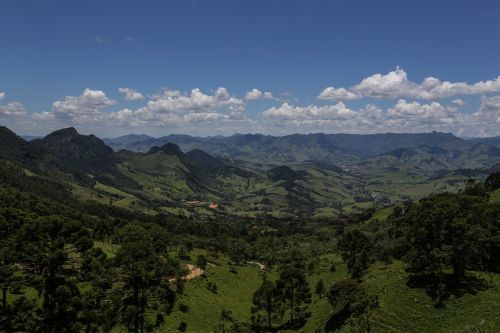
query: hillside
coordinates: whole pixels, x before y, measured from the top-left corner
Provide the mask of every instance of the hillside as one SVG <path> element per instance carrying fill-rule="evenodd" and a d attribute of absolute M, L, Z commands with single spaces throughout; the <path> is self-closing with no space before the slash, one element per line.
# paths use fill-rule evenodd
<path fill-rule="evenodd" d="M 7 128 L 0 125 L 0 159 L 6 159 L 21 163 L 27 165 L 33 163 L 36 159 L 40 157 L 40 152 L 36 151 L 34 147 L 26 141 Z"/>
<path fill-rule="evenodd" d="M 485 168 L 495 164 L 500 158 L 500 149 L 492 146 L 479 144 L 475 144 L 457 149 L 447 149 L 439 145 L 431 146 L 426 145 L 408 148 L 402 148 L 377 155 L 359 164 L 365 168 L 380 168 L 378 169 L 401 167 L 411 168 L 429 174 L 439 170 L 474 169 Z"/>
<path fill-rule="evenodd" d="M 297 165 L 295 170 L 285 166 L 275 168 L 265 172 L 254 171 L 229 164 L 200 150 L 194 150 L 184 154 L 176 145 L 170 143 L 160 147 L 154 147 L 147 153 L 136 153 L 128 151 L 121 151 L 116 154 L 121 162 L 119 168 L 124 175 L 132 179 L 140 185 L 145 196 L 168 203 L 167 206 L 178 206 L 185 201 L 217 202 L 223 203 L 227 214 L 261 215 L 267 212 L 273 214 L 294 214 L 305 210 L 314 212 L 316 207 L 338 207 L 337 202 L 350 199 L 353 195 L 347 184 L 357 182 L 354 178 L 339 171 L 334 168 L 322 170 L 318 165 Z"/>
<path fill-rule="evenodd" d="M 160 146 L 169 142 L 177 144 L 183 150 L 201 149 L 211 154 L 238 159 L 264 166 L 285 164 L 290 165 L 307 161 L 325 161 L 336 164 L 350 163 L 401 149 L 416 148 L 421 147 L 440 148 L 447 153 L 453 154 L 462 153 L 475 147 L 484 150 L 490 149 L 488 145 L 460 139 L 451 134 L 436 132 L 432 133 L 408 134 L 399 134 L 395 133 L 363 135 L 347 134 L 324 134 L 320 133 L 304 135 L 296 134 L 279 137 L 257 134 L 236 135 L 228 137 L 211 137 L 203 138 L 184 135 L 173 135 L 130 142 L 126 146 L 128 150 L 147 152 L 152 146 Z M 482 166 L 492 162 L 470 155 L 471 163 Z M 108 139 L 107 144 L 116 149 L 125 148 L 119 140 Z M 498 155 L 493 157 L 498 161 Z M 492 154 L 498 154 L 494 150 Z"/>

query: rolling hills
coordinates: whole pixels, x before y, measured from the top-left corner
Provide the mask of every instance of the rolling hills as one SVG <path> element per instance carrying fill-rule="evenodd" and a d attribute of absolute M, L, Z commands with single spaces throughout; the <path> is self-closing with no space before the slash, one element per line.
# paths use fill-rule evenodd
<path fill-rule="evenodd" d="M 366 207 L 419 197 L 432 193 L 457 189 L 469 176 L 484 178 L 490 169 L 500 162 L 500 149 L 494 146 L 461 139 L 446 133 L 352 135 L 348 134 L 327 134 L 291 135 L 280 137 L 261 135 L 236 135 L 229 137 L 193 137 L 186 135 L 174 135 L 158 138 L 141 135 L 129 135 L 119 138 L 102 140 L 92 135 L 81 135 L 73 128 L 59 130 L 42 138 L 26 141 L 6 128 L 1 128 L 0 156 L 19 164 L 37 174 L 66 182 L 82 200 L 95 200 L 137 210 L 189 215 L 218 215 L 258 217 L 268 214 L 275 216 L 307 216 L 325 217 L 338 216 L 343 212 L 360 211 Z"/>

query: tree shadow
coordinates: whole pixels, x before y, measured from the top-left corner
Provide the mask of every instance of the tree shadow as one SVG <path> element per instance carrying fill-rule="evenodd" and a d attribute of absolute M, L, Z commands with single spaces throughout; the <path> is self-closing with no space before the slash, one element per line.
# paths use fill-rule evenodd
<path fill-rule="evenodd" d="M 351 315 L 350 312 L 345 309 L 335 314 L 330 317 L 330 318 L 327 322 L 324 329 L 327 332 L 331 332 L 341 328 L 345 323 Z"/>
<path fill-rule="evenodd" d="M 305 325 L 307 321 L 307 319 L 305 318 L 299 318 L 294 320 L 293 325 L 288 321 L 280 326 L 275 328 L 276 329 L 275 332 L 279 332 L 283 330 L 297 330 L 302 329 Z"/>
<path fill-rule="evenodd" d="M 461 279 L 458 282 L 452 274 L 443 273 L 439 275 L 417 275 L 419 274 L 410 275 L 407 285 L 408 287 L 413 288 L 424 289 L 429 296 L 436 302 L 435 307 L 444 307 L 444 301 L 448 299 L 452 296 L 459 298 L 467 294 L 475 295 L 480 291 L 486 290 L 490 287 L 485 280 L 473 275 L 467 274 Z"/>
<path fill-rule="evenodd" d="M 250 325 L 253 332 L 262 333 L 267 333 L 269 332 L 274 333 L 278 333 L 284 330 L 297 330 L 302 329 L 305 325 L 308 319 L 304 318 L 298 318 L 300 319 L 295 319 L 293 325 L 288 321 L 278 326 L 273 326 L 270 331 L 266 328 L 268 327 L 261 326 L 254 324 Z"/>

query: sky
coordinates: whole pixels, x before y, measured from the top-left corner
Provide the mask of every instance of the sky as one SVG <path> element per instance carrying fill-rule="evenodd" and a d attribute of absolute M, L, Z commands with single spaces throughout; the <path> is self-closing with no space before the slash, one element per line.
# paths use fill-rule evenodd
<path fill-rule="evenodd" d="M 44 135 L 56 129 L 72 126 L 84 134 L 93 133 L 101 137 L 112 137 L 132 133 L 159 136 L 175 133 L 204 136 L 240 133 L 260 133 L 276 135 L 319 132 L 334 133 L 428 132 L 433 131 L 450 132 L 463 137 L 500 135 L 500 2 L 495 0 L 443 0 L 439 1 L 369 0 L 139 0 L 0 0 L 0 123 L 23 135 Z"/>

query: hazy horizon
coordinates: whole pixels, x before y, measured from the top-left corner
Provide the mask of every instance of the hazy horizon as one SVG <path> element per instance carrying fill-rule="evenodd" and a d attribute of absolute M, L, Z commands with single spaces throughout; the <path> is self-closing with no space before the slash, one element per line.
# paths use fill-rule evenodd
<path fill-rule="evenodd" d="M 284 134 L 268 134 L 256 132 L 254 133 L 249 132 L 245 133 L 235 133 L 223 135 L 194 135 L 183 133 L 166 133 L 162 135 L 150 135 L 138 132 L 136 133 L 131 132 L 122 135 L 110 136 L 102 136 L 89 132 L 87 133 L 79 131 L 75 126 L 71 126 L 62 128 L 39 135 L 20 133 L 15 133 L 19 136 L 25 138 L 42 138 L 56 131 L 70 128 L 74 128 L 79 134 L 86 135 L 94 135 L 101 139 L 115 139 L 128 136 L 145 136 L 156 139 L 172 135 L 186 136 L 204 138 L 208 138 L 221 137 L 225 138 L 235 136 L 254 135 L 258 135 L 276 137 L 280 137 L 298 135 L 314 135 L 318 134 L 331 135 L 373 135 L 396 134 L 431 134 L 435 133 L 444 134 L 450 134 L 462 139 L 484 138 L 488 138 L 491 136 L 477 136 L 479 137 L 471 136 L 472 137 L 464 136 L 459 136 L 453 133 L 449 132 L 432 131 L 426 132 L 425 131 L 419 132 L 388 132 L 366 133 L 351 133 L 337 132 L 333 133 L 325 132 L 311 132 L 297 133 L 299 132 Z M 496 137 L 495 135 L 490 137 Z"/>

